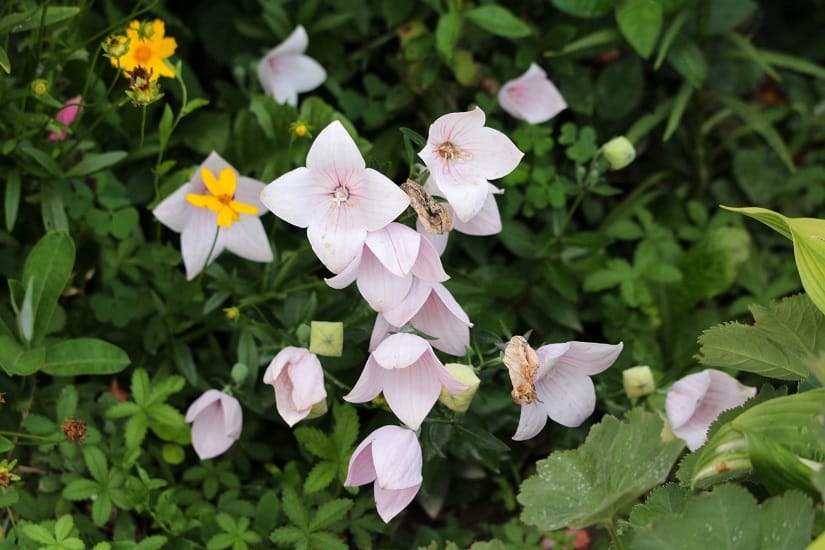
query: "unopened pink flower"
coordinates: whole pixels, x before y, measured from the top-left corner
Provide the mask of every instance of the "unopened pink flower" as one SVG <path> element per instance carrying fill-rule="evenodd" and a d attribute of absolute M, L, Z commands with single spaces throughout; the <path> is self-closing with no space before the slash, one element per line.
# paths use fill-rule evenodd
<path fill-rule="evenodd" d="M 251 178 L 240 176 L 218 153 L 212 152 L 193 174 L 190 180 L 156 206 L 153 212 L 159 221 L 174 231 L 181 233 L 181 251 L 186 271 L 187 279 L 192 280 L 205 266 L 208 259 L 210 264 L 226 249 L 246 259 L 259 262 L 269 262 L 273 260 L 272 250 L 262 224 L 259 218 L 265 211 L 259 197 L 265 184 Z M 236 185 L 233 196 L 215 197 L 219 204 L 226 205 L 230 216 L 238 216 L 236 220 L 230 217 L 229 227 L 221 227 L 221 214 L 207 207 L 198 206 L 191 201 L 200 197 L 213 197 L 204 180 L 204 169 L 214 177 L 229 169 Z M 254 210 L 254 214 L 233 212 L 229 206 L 238 203 L 244 208 Z"/>
<path fill-rule="evenodd" d="M 350 460 L 345 486 L 350 487 L 359 486 L 374 482 L 374 496 L 379 516 L 387 523 L 407 506 L 414 498 L 422 484 L 422 451 L 415 432 L 405 427 L 393 426 L 384 426 L 369 434 L 355 450 Z"/>
<path fill-rule="evenodd" d="M 298 93 L 310 91 L 321 85 L 326 79 L 326 71 L 318 62 L 304 54 L 308 45 L 308 36 L 303 26 L 299 25 L 284 41 L 265 55 L 259 62 L 257 68 L 258 76 L 262 86 L 266 93 L 271 95 L 280 103 L 287 103 L 293 106 L 297 105 L 297 99 Z"/>
<path fill-rule="evenodd" d="M 539 124 L 551 119 L 568 106 L 556 87 L 548 78 L 544 70 L 533 62 L 526 72 L 519 77 L 504 84 L 499 91 L 498 96 L 499 103 L 505 111 L 514 117 L 532 124 Z"/>
<path fill-rule="evenodd" d="M 418 335 L 407 333 L 398 333 L 389 336 L 381 342 L 371 354 L 358 380 L 350 393 L 344 396 L 345 400 L 354 403 L 368 402 L 382 393 L 393 413 L 403 422 L 414 429 L 418 429 L 438 398 L 442 387 L 453 394 L 460 394 L 468 387 L 452 377 L 434 353 L 428 341 Z"/>
<path fill-rule="evenodd" d="M 481 210 L 489 193 L 488 180 L 503 177 L 515 169 L 523 155 L 506 135 L 495 129 L 485 127 L 485 113 L 477 107 L 471 111 L 446 114 L 440 117 L 430 126 L 427 143 L 419 153 L 436 184 L 454 210 L 458 219 L 467 222 Z"/>
<path fill-rule="evenodd" d="M 376 170 L 368 168 L 355 143 L 339 121 L 334 121 L 321 131 L 309 149 L 305 167 L 297 168 L 281 176 L 266 187 L 261 194 L 262 203 L 284 221 L 307 229 L 307 235 L 313 250 L 320 260 L 333 273 L 341 273 L 361 251 L 369 231 L 375 231 L 386 226 L 405 210 L 409 203 L 409 198 L 397 185 Z"/>
<path fill-rule="evenodd" d="M 590 377 L 607 369 L 615 362 L 623 347 L 622 342 L 616 345 L 573 341 L 565 343 L 553 344 L 542 346 L 535 351 L 538 357 L 539 365 L 534 379 L 525 381 L 532 384 L 536 399 L 528 400 L 521 404 L 521 417 L 513 440 L 527 440 L 538 434 L 544 427 L 548 418 L 567 427 L 575 427 L 580 425 L 594 412 L 596 399 L 594 387 Z"/>
<path fill-rule="evenodd" d="M 362 250 L 345 270 L 336 276 L 325 280 L 329 286 L 339 289 L 347 286 L 356 280 L 360 293 L 374 310 L 380 312 L 395 307 L 406 297 L 413 283 L 414 276 L 430 282 L 442 282 L 450 277 L 444 272 L 438 253 L 430 242 L 408 226 L 394 222 L 381 229 L 368 233 Z"/>
<path fill-rule="evenodd" d="M 63 108 L 58 111 L 54 117 L 56 121 L 67 127 L 72 124 L 82 108 L 82 100 L 81 96 L 76 96 L 65 101 Z M 47 138 L 50 141 L 61 141 L 65 139 L 67 135 L 66 129 L 60 128 L 59 130 L 50 132 Z"/>
<path fill-rule="evenodd" d="M 210 389 L 205 392 L 191 404 L 186 413 L 185 421 L 192 424 L 191 431 L 192 445 L 201 460 L 212 458 L 224 453 L 240 436 L 243 422 L 241 405 L 235 398 L 218 390 Z"/>
<path fill-rule="evenodd" d="M 470 343 L 469 330 L 472 323 L 464 310 L 443 284 L 429 282 L 415 278 L 407 296 L 396 306 L 379 314 L 373 329 L 370 345 L 370 349 L 375 349 L 388 333 L 398 331 L 407 324 L 434 339 L 429 342 L 435 348 L 455 356 L 464 356 Z"/>
<path fill-rule="evenodd" d="M 713 369 L 708 369 L 686 376 L 673 384 L 667 395 L 665 407 L 670 427 L 674 435 L 685 441 L 690 450 L 695 450 L 705 444 L 709 427 L 723 411 L 739 406 L 756 394 L 756 388 L 743 385 L 726 373 Z"/>
<path fill-rule="evenodd" d="M 271 361 L 263 377 L 263 383 L 272 385 L 275 393 L 276 407 L 280 415 L 290 427 L 308 416 L 313 406 L 325 399 L 327 395 L 324 385 L 324 376 L 322 366 L 317 356 L 305 348 L 285 347 Z"/>

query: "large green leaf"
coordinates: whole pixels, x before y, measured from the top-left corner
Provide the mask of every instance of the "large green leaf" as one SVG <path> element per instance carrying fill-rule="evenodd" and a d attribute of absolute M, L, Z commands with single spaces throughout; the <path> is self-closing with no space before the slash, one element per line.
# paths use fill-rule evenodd
<path fill-rule="evenodd" d="M 615 0 L 552 0 L 553 5 L 560 10 L 571 15 L 584 18 L 597 18 L 606 15 L 613 9 Z"/>
<path fill-rule="evenodd" d="M 616 7 L 616 18 L 619 28 L 626 39 L 641 57 L 647 59 L 652 52 L 658 38 L 663 22 L 663 8 L 660 0 L 618 0 Z"/>
<path fill-rule="evenodd" d="M 493 4 L 489 4 L 473 8 L 464 12 L 464 16 L 469 20 L 488 32 L 495 35 L 510 38 L 519 38 L 529 36 L 531 33 L 530 27 L 506 8 Z"/>
<path fill-rule="evenodd" d="M 44 348 L 40 347 L 29 350 L 25 349 L 13 338 L 7 335 L 0 335 L 0 365 L 7 374 L 12 375 L 26 376 L 38 371 L 42 366 L 45 356 Z"/>
<path fill-rule="evenodd" d="M 112 374 L 122 371 L 130 362 L 128 355 L 120 348 L 102 340 L 91 338 L 79 338 L 62 341 L 47 347 L 45 363 L 43 367 L 43 371 L 54 376 L 66 376 Z"/>
<path fill-rule="evenodd" d="M 665 480 L 683 447 L 680 441 L 663 442 L 661 438 L 662 422 L 659 416 L 639 409 L 628 412 L 626 423 L 612 416 L 607 416 L 598 424 L 592 427 L 584 444 L 576 450 L 556 452 L 537 464 L 537 474 L 523 482 L 518 499 L 524 506 L 522 520 L 543 530 L 555 530 L 563 527 L 580 528 L 611 520 L 616 512 Z"/>
<path fill-rule="evenodd" d="M 0 36 L 10 33 L 20 32 L 37 28 L 40 26 L 42 20 L 44 27 L 73 17 L 80 13 L 81 9 L 78 7 L 64 6 L 53 6 L 51 7 L 37 7 L 21 13 L 14 13 L 6 16 L 0 19 Z M 45 14 L 42 12 L 45 8 Z"/>

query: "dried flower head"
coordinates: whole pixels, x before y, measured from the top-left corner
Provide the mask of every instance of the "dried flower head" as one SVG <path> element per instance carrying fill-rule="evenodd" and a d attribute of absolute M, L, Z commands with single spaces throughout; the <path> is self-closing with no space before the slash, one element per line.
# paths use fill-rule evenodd
<path fill-rule="evenodd" d="M 163 97 L 157 80 L 152 80 L 153 73 L 153 69 L 147 69 L 139 65 L 134 67 L 131 71 L 124 71 L 130 80 L 130 89 L 126 91 L 126 95 L 132 100 L 134 106 L 146 106 L 158 100 Z"/>
<path fill-rule="evenodd" d="M 61 427 L 68 441 L 78 443 L 82 443 L 87 434 L 87 427 L 86 423 L 73 417 L 68 417 L 63 423 Z"/>
<path fill-rule="evenodd" d="M 20 476 L 13 473 L 13 470 L 17 463 L 17 460 L 13 460 L 9 461 L 4 458 L 0 463 L 0 487 L 4 488 L 8 488 L 11 483 L 21 480 Z"/>
<path fill-rule="evenodd" d="M 127 53 L 129 49 L 130 41 L 128 37 L 120 35 L 110 35 L 101 42 L 101 47 L 104 53 L 104 56 L 115 60 L 121 57 Z"/>
<path fill-rule="evenodd" d="M 417 215 L 419 221 L 428 233 L 435 234 L 443 234 L 449 232 L 452 228 L 452 220 L 449 213 L 444 205 L 440 202 L 436 201 L 424 187 L 409 179 L 401 184 L 401 188 L 410 197 L 410 203 Z"/>
<path fill-rule="evenodd" d="M 540 364 L 538 356 L 533 348 L 529 345 L 524 337 L 518 335 L 511 338 L 504 349 L 504 363 L 507 368 L 513 387 L 511 394 L 515 403 L 521 405 L 529 404 L 536 400 L 535 379 Z"/>

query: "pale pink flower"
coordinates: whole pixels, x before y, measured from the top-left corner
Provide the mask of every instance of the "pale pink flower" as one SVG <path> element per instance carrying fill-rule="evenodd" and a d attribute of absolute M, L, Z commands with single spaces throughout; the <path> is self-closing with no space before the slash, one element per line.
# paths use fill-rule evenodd
<path fill-rule="evenodd" d="M 353 390 L 343 398 L 351 403 L 361 403 L 370 401 L 382 393 L 393 413 L 403 422 L 414 429 L 418 429 L 437 400 L 443 387 L 453 394 L 460 394 L 466 390 L 467 386 L 453 378 L 434 353 L 428 341 L 418 335 L 407 333 L 399 333 L 386 337 L 371 354 Z"/>
<path fill-rule="evenodd" d="M 239 176 L 232 166 L 216 153 L 212 152 L 193 174 L 190 180 L 156 206 L 153 212 L 159 221 L 174 231 L 181 233 L 181 251 L 186 271 L 187 279 L 192 280 L 205 266 L 208 258 L 210 264 L 226 249 L 243 258 L 259 262 L 272 262 L 273 256 L 269 241 L 259 217 L 266 212 L 259 198 L 265 184 L 251 178 Z M 237 184 L 230 204 L 239 203 L 256 211 L 255 214 L 237 214 L 238 218 L 227 227 L 219 227 L 219 213 L 209 208 L 195 206 L 187 196 L 212 196 L 204 181 L 204 169 L 216 177 L 223 171 L 229 169 Z M 224 202 L 229 202 L 229 198 L 225 198 Z"/>
<path fill-rule="evenodd" d="M 407 506 L 414 498 L 422 484 L 422 451 L 415 432 L 405 427 L 393 426 L 384 426 L 369 434 L 355 450 L 350 460 L 345 486 L 352 487 L 359 486 L 374 482 L 374 497 L 379 516 L 387 523 Z"/>
<path fill-rule="evenodd" d="M 677 437 L 684 440 L 692 451 L 705 444 L 709 427 L 723 411 L 739 406 L 756 394 L 756 388 L 743 385 L 726 373 L 713 369 L 708 369 L 689 375 L 677 381 L 667 393 L 665 408 L 672 432 Z"/>
<path fill-rule="evenodd" d="M 325 80 L 327 75 L 325 70 L 318 62 L 304 54 L 308 45 L 308 36 L 303 26 L 299 25 L 284 41 L 265 55 L 259 62 L 257 67 L 258 77 L 265 92 L 273 96 L 278 103 L 287 103 L 293 106 L 297 105 L 297 99 L 298 93 L 310 91 L 321 85 Z"/>
<path fill-rule="evenodd" d="M 305 167 L 299 167 L 281 176 L 266 187 L 261 194 L 262 203 L 284 221 L 307 229 L 307 235 L 313 250 L 323 264 L 334 273 L 341 273 L 361 251 L 369 231 L 375 231 L 386 226 L 405 210 L 409 203 L 409 198 L 397 185 L 377 171 L 368 168 L 355 143 L 339 121 L 334 121 L 321 131 L 309 149 Z"/>
<path fill-rule="evenodd" d="M 191 404 L 186 413 L 185 421 L 192 424 L 191 431 L 192 445 L 201 460 L 212 458 L 224 453 L 240 436 L 243 422 L 241 406 L 236 398 L 215 389 L 209 389 Z"/>
<path fill-rule="evenodd" d="M 370 350 L 375 350 L 389 332 L 396 332 L 408 324 L 417 330 L 434 338 L 429 343 L 435 348 L 455 356 L 463 356 L 470 344 L 469 328 L 473 326 L 465 311 L 443 284 L 429 282 L 415 278 L 408 294 L 397 306 L 378 315 L 373 330 L 370 342 Z"/>
<path fill-rule="evenodd" d="M 428 140 L 424 148 L 418 153 L 441 192 L 453 208 L 459 220 L 467 222 L 481 210 L 489 194 L 488 180 L 503 177 L 514 170 L 524 155 L 501 131 L 485 127 L 485 113 L 477 107 L 471 111 L 446 114 L 438 118 L 429 128 Z"/>
<path fill-rule="evenodd" d="M 272 385 L 275 393 L 276 407 L 280 415 L 290 427 L 308 416 L 314 405 L 324 400 L 327 395 L 324 385 L 324 376 L 322 366 L 317 356 L 305 348 L 285 347 L 271 361 L 263 376 L 263 383 Z"/>
<path fill-rule="evenodd" d="M 496 187 L 492 184 L 488 184 L 488 194 L 480 210 L 469 220 L 463 221 L 456 215 L 455 210 L 448 202 L 445 206 L 453 222 L 453 230 L 466 234 L 476 236 L 487 236 L 499 233 L 503 229 L 499 210 L 494 195 L 503 194 L 504 190 Z M 430 178 L 425 186 L 426 190 L 435 196 L 444 197 L 444 193 L 440 190 L 436 181 Z"/>
<path fill-rule="evenodd" d="M 514 117 L 526 121 L 531 124 L 538 124 L 550 120 L 568 106 L 556 87 L 548 78 L 544 70 L 533 62 L 526 72 L 519 77 L 504 84 L 499 91 L 498 96 L 499 103 L 504 110 Z"/>
<path fill-rule="evenodd" d="M 533 384 L 536 398 L 521 405 L 521 417 L 513 440 L 527 440 L 538 434 L 544 427 L 548 418 L 567 427 L 575 427 L 580 425 L 594 412 L 596 399 L 594 386 L 590 377 L 607 369 L 615 362 L 623 347 L 622 342 L 616 345 L 573 341 L 564 343 L 546 345 L 535 350 L 539 360 L 539 366 L 534 379 L 526 381 Z"/>
<path fill-rule="evenodd" d="M 325 280 L 331 288 L 342 289 L 356 280 L 360 293 L 374 310 L 380 312 L 397 306 L 407 295 L 415 277 L 432 282 L 442 282 L 450 277 L 444 272 L 438 253 L 431 243 L 414 230 L 404 225 L 394 222 L 381 229 L 368 233 L 362 250 L 344 271 L 334 277 Z"/>
<path fill-rule="evenodd" d="M 82 99 L 79 95 L 65 101 L 63 108 L 58 111 L 54 117 L 56 121 L 67 127 L 72 124 L 82 108 Z M 67 132 L 65 128 L 60 128 L 59 130 L 50 132 L 47 138 L 50 141 L 61 141 L 66 138 Z"/>

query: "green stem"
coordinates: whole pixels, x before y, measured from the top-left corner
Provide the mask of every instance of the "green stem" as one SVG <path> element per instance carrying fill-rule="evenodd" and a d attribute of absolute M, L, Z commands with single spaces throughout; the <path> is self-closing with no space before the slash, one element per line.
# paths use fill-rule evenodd
<path fill-rule="evenodd" d="M 209 266 L 210 260 L 215 249 L 216 244 L 220 231 L 220 226 L 217 226 L 217 229 L 211 245 L 210 249 L 203 266 L 199 273 L 198 280 L 200 281 L 206 268 Z"/>
<path fill-rule="evenodd" d="M 325 368 L 324 373 L 325 378 L 329 379 L 333 384 L 346 391 L 349 392 L 353 389 L 349 385 L 345 384 L 327 370 Z"/>
<path fill-rule="evenodd" d="M 145 131 L 146 120 L 147 112 L 147 106 L 143 105 L 142 109 L 142 113 L 140 135 L 140 143 L 139 148 L 142 148 L 144 143 Z M 157 183 L 157 176 L 155 179 L 155 191 L 156 197 L 158 192 Z"/>
<path fill-rule="evenodd" d="M 608 532 L 614 544 L 616 550 L 624 550 L 623 545 L 612 519 L 611 519 L 604 522 L 603 526 L 604 525 Z"/>
<path fill-rule="evenodd" d="M 557 241 L 561 239 L 567 227 L 572 220 L 573 216 L 577 210 L 587 192 L 586 188 L 581 188 L 576 198 L 568 211 L 568 213 L 558 232 L 556 236 Z"/>
<path fill-rule="evenodd" d="M 62 438 L 56 439 L 52 437 L 39 436 L 37 435 L 11 431 L 4 430 L 0 430 L 0 435 L 13 437 L 17 439 L 26 438 L 38 441 L 42 441 L 48 443 L 58 443 L 66 440 Z"/>

